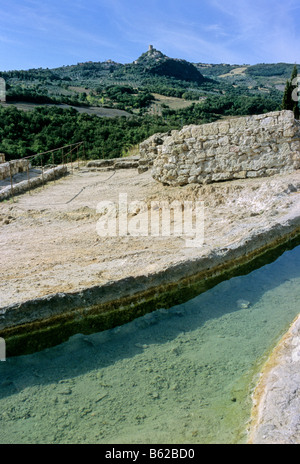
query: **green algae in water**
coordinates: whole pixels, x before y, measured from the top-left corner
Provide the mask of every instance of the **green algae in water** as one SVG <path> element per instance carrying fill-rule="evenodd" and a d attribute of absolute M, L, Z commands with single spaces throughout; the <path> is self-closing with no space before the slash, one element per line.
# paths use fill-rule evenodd
<path fill-rule="evenodd" d="M 0 365 L 0 443 L 125 443 L 129 444 L 234 443 L 245 443 L 247 424 L 251 410 L 251 391 L 262 363 L 299 312 L 300 290 L 300 246 L 285 253 L 273 263 L 254 271 L 246 276 L 236 277 L 224 282 L 186 303 L 167 310 L 161 309 L 120 327 L 90 336 L 76 335 L 62 345 L 31 355 L 11 358 Z"/>

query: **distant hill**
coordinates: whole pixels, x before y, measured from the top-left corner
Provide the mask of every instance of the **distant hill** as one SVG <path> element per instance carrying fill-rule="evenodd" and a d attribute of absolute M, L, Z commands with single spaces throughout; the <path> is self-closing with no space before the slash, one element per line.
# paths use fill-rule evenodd
<path fill-rule="evenodd" d="M 212 91 L 212 89 L 227 92 L 239 87 L 243 92 L 247 89 L 257 93 L 264 92 L 263 88 L 283 91 L 282 87 L 290 77 L 294 65 L 288 63 L 244 65 L 191 63 L 182 59 L 171 58 L 149 45 L 148 51 L 144 53 L 137 59 L 131 63 L 123 64 L 110 60 L 103 62 L 94 62 L 90 61 L 51 69 L 42 69 L 18 70 L 6 72 L 0 72 L 0 76 L 5 78 L 9 86 L 20 84 L 23 88 L 26 83 L 31 85 L 38 82 L 46 86 L 51 95 L 56 92 L 61 95 L 73 93 L 68 91 L 62 92 L 58 87 L 65 85 L 92 88 L 98 85 L 106 86 L 113 85 L 129 85 L 135 88 L 152 85 L 162 84 L 166 87 L 196 88 Z M 300 75 L 300 65 L 298 69 Z"/>
<path fill-rule="evenodd" d="M 259 92 L 264 92 L 268 90 L 278 90 L 283 91 L 287 80 L 290 78 L 294 65 L 289 63 L 278 63 L 268 64 L 264 63 L 253 65 L 208 64 L 200 63 L 195 63 L 194 66 L 204 75 L 202 76 L 223 82 L 239 87 L 244 86 L 251 90 L 255 90 Z M 300 74 L 300 65 L 298 65 L 298 74 Z"/>
<path fill-rule="evenodd" d="M 181 59 L 173 59 L 168 57 L 161 52 L 155 49 L 150 46 L 149 50 L 138 58 L 133 64 L 142 68 L 144 73 L 148 73 L 152 75 L 162 76 L 174 78 L 182 81 L 193 82 L 200 84 L 209 80 L 202 75 L 201 73 L 193 64 Z"/>
<path fill-rule="evenodd" d="M 280 109 L 286 82 L 290 77 L 294 65 L 285 63 L 246 65 L 191 63 L 181 59 L 170 58 L 151 46 L 148 50 L 131 63 L 123 64 L 110 60 L 103 62 L 84 62 L 52 69 L 42 69 L 18 70 L 0 73 L 6 82 L 7 104 L 0 103 L 0 151 L 6 154 L 8 159 L 27 156 L 84 140 L 87 157 L 92 159 L 101 157 L 108 158 L 121 156 L 154 133 L 180 129 L 183 125 L 208 123 L 226 117 L 265 113 Z"/>
<path fill-rule="evenodd" d="M 211 80 L 204 77 L 198 69 L 190 62 L 180 59 L 176 59 L 170 58 L 158 50 L 151 48 L 132 63 L 124 64 L 118 63 L 111 60 L 104 62 L 86 62 L 71 66 L 67 66 L 51 70 L 55 76 L 59 76 L 62 79 L 80 80 L 81 79 L 100 79 L 102 84 L 108 84 L 116 80 L 123 80 L 131 84 L 142 85 L 149 78 L 153 80 L 153 76 L 168 78 L 174 79 L 178 81 L 193 82 L 200 85 L 205 82 Z"/>
<path fill-rule="evenodd" d="M 232 101 L 240 97 L 267 97 L 280 104 L 287 79 L 289 79 L 294 65 L 286 63 L 246 65 L 191 63 L 183 59 L 171 58 L 149 45 L 148 50 L 131 63 L 123 64 L 110 60 L 103 62 L 84 62 L 52 69 L 35 69 L 0 72 L 0 76 L 7 80 L 7 102 L 22 102 L 38 104 L 64 104 L 79 107 L 95 107 L 116 109 L 136 114 L 162 114 L 166 106 L 171 109 L 184 108 L 198 102 L 202 102 L 209 97 L 227 97 Z M 166 99 L 175 98 L 172 102 Z"/>
<path fill-rule="evenodd" d="M 216 64 L 194 63 L 194 66 L 206 76 L 214 77 L 218 77 L 236 73 L 236 70 L 242 70 L 246 74 L 258 77 L 266 76 L 270 77 L 274 77 L 279 76 L 288 79 L 293 71 L 294 64 L 286 63 L 278 63 L 268 64 L 264 63 L 253 65 L 243 64 L 245 65 Z M 300 65 L 298 65 L 298 71 L 300 71 Z"/>

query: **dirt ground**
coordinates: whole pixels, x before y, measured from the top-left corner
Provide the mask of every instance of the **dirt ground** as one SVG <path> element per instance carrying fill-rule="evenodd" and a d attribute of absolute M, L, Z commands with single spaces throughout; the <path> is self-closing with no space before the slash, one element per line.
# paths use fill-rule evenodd
<path fill-rule="evenodd" d="M 241 180 L 201 186 L 191 185 L 182 188 L 165 186 L 153 180 L 149 171 L 138 176 L 137 169 L 122 169 L 115 171 L 96 171 L 83 167 L 69 175 L 35 190 L 1 203 L 0 208 L 0 315 L 3 307 L 59 292 L 68 293 L 118 280 L 130 276 L 149 276 L 174 264 L 210 255 L 215 251 L 227 250 L 242 241 L 250 240 L 261 231 L 276 229 L 296 218 L 298 222 L 300 211 L 300 172 L 266 178 Z M 97 231 L 97 222 L 103 213 L 103 200 L 118 204 L 120 196 L 128 195 L 128 218 L 141 218 L 140 206 L 131 202 L 139 200 L 148 205 L 155 201 L 204 201 L 204 243 L 197 247 L 187 247 L 185 237 L 138 236 L 100 237 Z M 265 424 L 272 421 L 279 401 L 282 406 L 282 418 L 286 412 L 285 427 L 293 433 L 299 426 L 298 416 L 291 415 L 287 393 L 293 385 L 289 379 L 298 377 L 299 368 L 298 353 L 296 362 L 290 362 L 292 350 L 286 355 L 280 376 L 285 382 L 280 391 L 280 398 L 272 402 L 273 377 L 265 379 L 263 394 L 259 394 L 262 402 L 254 405 L 260 412 L 252 436 L 252 443 L 272 442 L 269 436 L 264 440 Z M 280 421 L 271 429 L 281 434 L 282 426 Z M 282 441 L 290 443 L 284 428 Z M 291 343 L 292 349 L 298 348 L 299 335 L 296 344 Z M 272 400 L 266 402 L 266 396 Z M 97 209 L 99 202 L 102 208 Z"/>
<path fill-rule="evenodd" d="M 300 172 L 263 179 L 248 179 L 203 186 L 193 185 L 180 188 L 165 186 L 153 180 L 150 171 L 138 175 L 136 169 L 112 171 L 94 171 L 82 168 L 70 175 L 31 192 L 18 196 L 13 200 L 2 202 L 0 206 L 0 234 L 1 256 L 0 279 L 0 307 L 59 292 L 72 292 L 129 276 L 146 275 L 195 256 L 204 256 L 216 248 L 227 247 L 265 226 L 275 224 L 300 211 Z M 100 237 L 96 229 L 97 221 L 101 217 L 97 210 L 98 203 L 105 200 L 118 204 L 120 194 L 127 194 L 129 206 L 135 200 L 144 200 L 149 206 L 152 201 L 195 200 L 204 201 L 204 244 L 200 247 L 188 248 L 184 237 L 135 237 L 131 235 L 119 237 Z M 138 213 L 133 211 L 132 216 Z"/>

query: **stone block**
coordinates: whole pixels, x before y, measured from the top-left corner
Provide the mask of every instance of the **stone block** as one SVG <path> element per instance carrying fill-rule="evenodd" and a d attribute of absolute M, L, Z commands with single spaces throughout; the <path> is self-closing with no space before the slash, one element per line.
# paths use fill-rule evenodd
<path fill-rule="evenodd" d="M 207 124 L 203 125 L 202 130 L 202 135 L 206 136 L 213 135 L 218 135 L 218 124 L 216 123 L 209 123 L 211 124 Z"/>
<path fill-rule="evenodd" d="M 233 174 L 233 178 L 238 179 L 245 179 L 247 175 L 247 172 L 245 171 L 238 171 L 240 172 L 236 172 Z"/>
<path fill-rule="evenodd" d="M 229 132 L 230 124 L 229 122 L 223 122 L 218 124 L 218 130 L 220 135 L 225 135 Z"/>

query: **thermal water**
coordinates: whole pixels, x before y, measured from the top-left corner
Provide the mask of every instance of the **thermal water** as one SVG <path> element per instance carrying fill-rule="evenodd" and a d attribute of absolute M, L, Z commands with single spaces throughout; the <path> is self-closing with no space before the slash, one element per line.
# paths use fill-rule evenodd
<path fill-rule="evenodd" d="M 32 355 L 10 358 L 0 364 L 0 443 L 91 443 L 120 444 L 245 443 L 251 410 L 251 393 L 263 363 L 299 312 L 300 292 L 300 246 L 286 252 L 274 262 L 252 272 L 223 282 L 188 302 L 167 310 L 163 308 L 120 327 L 88 336 L 80 334 L 72 337 L 68 342 Z"/>

